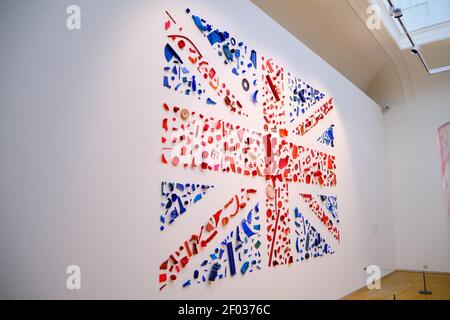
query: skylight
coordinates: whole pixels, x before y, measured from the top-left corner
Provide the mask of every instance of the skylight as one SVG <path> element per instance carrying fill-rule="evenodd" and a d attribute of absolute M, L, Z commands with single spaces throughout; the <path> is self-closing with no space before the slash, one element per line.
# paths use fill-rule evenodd
<path fill-rule="evenodd" d="M 402 9 L 403 13 L 403 20 L 409 32 L 417 31 L 417 30 L 437 25 L 438 24 L 446 22 L 450 20 L 450 0 L 391 0 L 394 6 Z M 401 29 L 397 21 L 396 23 L 400 31 Z M 384 4 L 388 4 L 386 0 Z"/>
<path fill-rule="evenodd" d="M 423 45 L 443 40 L 450 38 L 450 0 L 391 0 L 394 6 L 402 9 L 403 15 L 402 20 L 415 43 L 419 45 Z M 381 17 L 390 34 L 397 43 L 400 49 L 411 49 L 411 44 L 397 20 L 390 15 L 390 7 L 387 0 L 368 0 L 373 4 L 378 5 L 381 9 Z"/>

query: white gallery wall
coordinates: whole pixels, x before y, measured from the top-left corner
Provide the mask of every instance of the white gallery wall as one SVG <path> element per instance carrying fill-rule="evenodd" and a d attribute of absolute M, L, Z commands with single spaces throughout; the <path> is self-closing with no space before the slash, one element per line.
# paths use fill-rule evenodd
<path fill-rule="evenodd" d="M 78 32 L 65 29 L 66 8 L 75 1 L 1 1 L 0 6 L 0 151 L 0 298 L 112 298 L 267 299 L 338 298 L 365 285 L 366 277 L 364 266 L 379 265 L 385 274 L 395 268 L 395 241 L 388 196 L 388 173 L 383 116 L 378 105 L 301 43 L 248 1 L 235 0 L 225 1 L 76 1 L 82 11 L 82 28 Z M 231 114 L 222 106 L 211 107 L 193 97 L 184 96 L 162 87 L 165 37 L 164 32 L 165 10 L 169 11 L 191 36 L 228 83 L 233 83 L 234 76 L 228 72 L 185 12 L 186 7 L 241 39 L 262 54 L 272 57 L 292 73 L 305 79 L 334 99 L 335 109 L 329 117 L 335 125 L 336 147 L 332 149 L 313 143 L 327 127 L 322 124 L 313 129 L 308 138 L 290 137 L 298 144 L 312 145 L 336 156 L 338 187 L 323 190 L 314 186 L 292 185 L 290 207 L 301 206 L 300 192 L 310 193 L 325 192 L 335 194 L 339 203 L 341 242 L 337 243 L 310 212 L 308 217 L 333 247 L 337 254 L 290 265 L 267 269 L 266 247 L 262 245 L 263 271 L 182 289 L 180 281 L 159 293 L 158 276 L 160 263 L 203 222 L 242 187 L 258 189 L 257 199 L 264 209 L 264 182 L 254 178 L 185 170 L 160 164 L 162 104 L 186 106 L 210 116 L 261 130 L 260 109 L 255 106 L 255 115 L 243 120 Z M 161 181 L 195 182 L 215 185 L 214 191 L 169 229 L 159 232 Z M 82 289 L 71 291 L 66 288 L 66 267 L 74 263 L 82 269 Z M 194 257 L 187 271 L 191 272 L 203 259 Z M 262 215 L 262 231 L 266 221 Z"/>
<path fill-rule="evenodd" d="M 426 266 L 431 271 L 450 272 L 450 223 L 445 204 L 437 130 L 441 126 L 450 120 L 450 73 L 443 73 L 431 76 L 427 74 L 417 57 L 405 52 L 405 57 L 414 88 L 414 95 L 407 103 L 391 105 L 391 110 L 384 114 L 386 135 L 386 142 L 389 162 L 389 175 L 392 210 L 395 221 L 396 249 L 396 266 L 401 269 L 422 270 Z M 393 96 L 399 93 L 384 85 L 383 93 Z"/>

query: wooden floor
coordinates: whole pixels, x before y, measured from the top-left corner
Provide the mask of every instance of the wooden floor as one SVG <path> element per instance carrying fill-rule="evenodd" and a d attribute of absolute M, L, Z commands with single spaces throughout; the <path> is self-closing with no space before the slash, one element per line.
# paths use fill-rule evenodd
<path fill-rule="evenodd" d="M 366 286 L 344 297 L 343 300 L 393 300 L 395 295 L 395 300 L 450 300 L 450 274 L 446 273 L 426 273 L 426 277 L 427 289 L 433 292 L 431 295 L 423 295 L 418 293 L 418 291 L 423 289 L 423 280 L 421 272 L 401 271 L 395 271 L 381 279 L 381 289 L 377 290 L 369 290 Z"/>

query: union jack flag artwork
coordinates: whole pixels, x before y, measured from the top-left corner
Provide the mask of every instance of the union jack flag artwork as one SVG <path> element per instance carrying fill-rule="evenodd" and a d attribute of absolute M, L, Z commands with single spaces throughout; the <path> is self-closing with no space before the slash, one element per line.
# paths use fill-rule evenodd
<path fill-rule="evenodd" d="M 160 290 L 175 285 L 186 287 L 232 277 L 241 277 L 268 268 L 302 262 L 334 253 L 341 239 L 337 197 L 327 190 L 333 191 L 337 184 L 333 126 L 330 116 L 336 108 L 333 99 L 320 89 L 309 85 L 307 79 L 293 74 L 266 53 L 262 53 L 218 26 L 188 10 L 184 12 L 164 12 L 165 22 L 164 26 L 165 40 L 161 47 L 164 61 L 162 84 L 167 95 L 195 96 L 202 108 L 229 112 L 232 118 L 261 119 L 263 129 L 242 126 L 221 118 L 220 113 L 210 116 L 184 105 L 162 104 L 165 115 L 162 120 L 161 161 L 164 166 L 183 168 L 190 171 L 202 173 L 203 178 L 212 175 L 235 175 L 238 189 L 229 194 L 228 201 L 207 209 L 210 213 L 194 234 L 180 234 L 179 245 L 166 255 L 159 268 Z M 215 191 L 217 186 L 206 183 L 193 182 L 161 181 L 161 199 L 160 232 L 165 232 L 175 224 L 183 222 L 179 217 L 202 205 L 202 199 Z M 293 185 L 315 186 L 321 189 L 320 193 L 289 193 Z M 255 185 L 251 188 L 239 186 L 239 176 L 250 176 Z M 182 26 L 176 15 L 189 16 L 190 27 Z M 265 201 L 257 201 L 258 185 L 264 185 Z M 302 137 L 313 136 L 312 145 L 301 145 Z M 232 86 L 223 79 L 234 79 Z M 202 45 L 191 39 L 202 39 Z M 218 61 L 222 63 L 214 65 L 211 61 Z M 303 203 L 301 209 L 295 203 Z"/>

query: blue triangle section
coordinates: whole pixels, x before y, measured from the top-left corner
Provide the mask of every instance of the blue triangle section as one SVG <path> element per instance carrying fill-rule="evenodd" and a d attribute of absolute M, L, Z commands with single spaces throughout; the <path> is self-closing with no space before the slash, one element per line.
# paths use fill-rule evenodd
<path fill-rule="evenodd" d="M 190 9 L 186 9 L 186 13 L 192 16 L 194 23 L 203 34 L 219 57 L 231 72 L 233 75 L 237 76 L 242 85 L 243 90 L 251 94 L 253 103 L 257 103 L 258 84 L 258 74 L 256 71 L 258 68 L 258 53 L 254 50 L 247 46 L 247 44 L 231 34 L 227 31 L 221 31 L 208 22 L 204 19 L 192 13 Z"/>
<path fill-rule="evenodd" d="M 335 254 L 331 247 L 321 236 L 314 226 L 301 214 L 298 208 L 295 208 L 295 218 L 294 222 L 295 226 L 296 239 L 295 243 L 297 255 L 297 261 L 301 261 L 300 262 L 330 254 Z"/>
<path fill-rule="evenodd" d="M 168 226 L 172 224 L 182 215 L 188 212 L 189 208 L 202 200 L 210 189 L 214 188 L 214 186 L 210 185 L 188 183 L 162 182 L 161 185 L 161 192 L 162 200 L 161 205 L 163 212 L 160 217 L 160 230 L 162 231 Z"/>
<path fill-rule="evenodd" d="M 314 88 L 310 85 L 301 79 L 297 77 L 289 75 L 288 80 L 288 87 L 290 92 L 289 101 L 290 110 L 288 115 L 290 123 L 294 122 L 297 119 L 305 114 L 308 110 L 325 97 L 325 94 Z"/>
<path fill-rule="evenodd" d="M 177 60 L 173 59 L 174 60 L 168 60 L 166 64 L 163 69 L 164 74 L 163 77 L 163 87 L 179 92 L 181 94 L 189 96 L 197 96 L 199 100 L 203 99 L 206 100 L 207 104 L 215 104 L 215 102 L 210 98 L 205 95 L 207 95 L 206 91 L 203 86 L 204 84 L 201 78 L 199 82 L 199 80 L 185 65 Z M 171 54 L 176 54 L 173 48 L 167 44 L 166 47 L 169 46 L 173 53 Z"/>
<path fill-rule="evenodd" d="M 322 203 L 327 209 L 331 214 L 334 221 L 335 219 L 336 223 L 339 223 L 340 221 L 338 214 L 338 210 L 337 197 L 333 196 L 320 195 L 319 197 Z"/>
<path fill-rule="evenodd" d="M 334 135 L 333 128 L 334 130 L 334 125 L 332 125 L 328 128 L 327 128 L 325 132 L 319 137 L 317 141 L 321 143 L 325 144 L 329 146 L 334 147 L 334 139 L 335 141 Z"/>
<path fill-rule="evenodd" d="M 183 288 L 193 284 L 199 284 L 207 282 L 212 283 L 218 280 L 239 275 L 243 276 L 261 269 L 261 254 L 260 250 L 262 245 L 261 238 L 261 228 L 259 212 L 259 204 L 256 204 L 236 228 L 232 231 L 221 241 L 220 245 L 210 252 L 209 256 L 206 257 L 200 265 L 194 272 L 191 278 L 183 283 Z"/>

